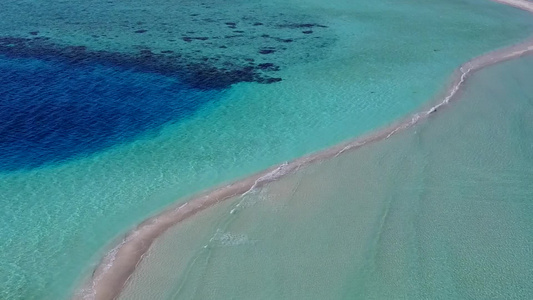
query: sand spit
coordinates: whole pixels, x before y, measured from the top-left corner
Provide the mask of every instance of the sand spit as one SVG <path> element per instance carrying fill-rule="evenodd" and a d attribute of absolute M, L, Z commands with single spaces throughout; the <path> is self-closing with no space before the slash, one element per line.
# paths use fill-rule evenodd
<path fill-rule="evenodd" d="M 493 0 L 493 1 L 512 6 L 528 11 L 533 13 L 533 2 L 529 2 L 528 0 Z"/>
<path fill-rule="evenodd" d="M 214 189 L 194 197 L 185 203 L 168 209 L 148 219 L 127 233 L 124 239 L 107 253 L 83 287 L 74 295 L 73 299 L 108 300 L 117 298 L 136 267 L 157 237 L 174 225 L 217 203 L 238 195 L 242 195 L 254 189 L 276 180 L 309 164 L 340 155 L 345 152 L 357 149 L 367 144 L 389 138 L 396 133 L 408 128 L 425 119 L 445 105 L 456 99 L 456 95 L 467 78 L 474 72 L 490 65 L 527 54 L 533 54 L 533 38 L 522 43 L 499 50 L 494 51 L 473 59 L 459 67 L 454 73 L 450 84 L 441 97 L 437 98 L 434 105 L 427 109 L 412 115 L 408 118 L 371 134 L 295 160 L 281 164 L 231 184 Z M 519 0 L 493 0 L 498 2 L 529 11 L 533 13 L 533 3 Z"/>

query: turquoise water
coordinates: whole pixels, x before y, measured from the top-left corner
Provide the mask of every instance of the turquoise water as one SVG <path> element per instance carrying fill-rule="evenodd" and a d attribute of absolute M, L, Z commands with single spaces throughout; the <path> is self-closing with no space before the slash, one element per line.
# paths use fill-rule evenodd
<path fill-rule="evenodd" d="M 491 299 L 530 299 L 533 294 L 533 222 L 531 218 L 533 211 L 533 100 L 533 55 L 486 68 L 470 77 L 459 99 L 423 123 L 390 138 L 301 170 L 254 192 L 211 208 L 169 230 L 153 246 L 134 274 L 121 299 Z M 229 213 L 239 203 L 238 213 Z"/>
<path fill-rule="evenodd" d="M 327 147 L 389 123 L 416 109 L 440 91 L 454 68 L 475 55 L 522 40 L 532 31 L 533 20 L 524 12 L 486 1 L 425 1 L 423 5 L 416 0 L 373 2 L 357 1 L 300 1 L 261 3 L 254 1 L 211 1 L 200 7 L 193 1 L 181 1 L 179 7 L 167 1 L 92 2 L 91 4 L 59 1 L 7 1 L 0 13 L 1 35 L 28 38 L 35 36 L 48 38 L 58 45 L 85 46 L 89 49 L 125 53 L 175 51 L 194 63 L 207 57 L 239 66 L 251 58 L 257 63 L 274 63 L 281 69 L 269 73 L 284 80 L 273 84 L 241 83 L 232 85 L 215 101 L 208 101 L 189 118 L 163 124 L 157 130 L 136 136 L 135 140 L 116 144 L 100 152 L 77 156 L 75 160 L 23 171 L 3 172 L 0 176 L 0 203 L 4 209 L 0 213 L 0 280 L 3 284 L 0 295 L 1 299 L 65 299 L 102 256 L 111 240 L 118 237 L 130 227 L 173 202 L 206 188 L 244 176 L 285 160 Z M 290 23 L 324 25 L 311 30 L 285 26 Z M 185 37 L 206 37 L 210 39 L 186 41 Z M 259 53 L 270 47 L 277 51 L 269 54 Z M 200 23 L 194 14 L 205 14 Z M 205 21 L 217 17 L 217 22 Z M 282 40 L 295 39 L 290 44 Z M 30 20 L 21 16 L 32 15 Z"/>

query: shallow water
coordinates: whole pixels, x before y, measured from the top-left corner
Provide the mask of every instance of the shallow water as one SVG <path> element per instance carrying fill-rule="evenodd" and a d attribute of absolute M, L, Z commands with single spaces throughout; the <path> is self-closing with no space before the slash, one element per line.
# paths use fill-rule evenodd
<path fill-rule="evenodd" d="M 83 77 L 88 88 L 79 92 L 69 91 L 69 101 L 92 98 L 106 114 L 114 110 L 118 118 L 141 120 L 141 128 L 132 128 L 133 122 L 109 136 L 97 135 L 110 143 L 74 153 L 67 162 L 55 156 L 40 167 L 25 162 L 28 157 L 21 151 L 19 164 L 0 174 L 0 241 L 1 299 L 63 299 L 90 272 L 111 241 L 132 226 L 171 203 L 201 190 L 256 172 L 279 162 L 321 149 L 385 125 L 416 109 L 442 90 L 451 71 L 465 61 L 484 52 L 519 41 L 532 33 L 533 21 L 525 12 L 485 1 L 427 1 L 422 5 L 416 1 L 339 1 L 301 1 L 262 3 L 255 1 L 216 1 L 200 7 L 183 0 L 180 6 L 164 1 L 137 1 L 82 4 L 70 1 L 7 1 L 0 12 L 0 35 L 28 39 L 45 38 L 45 47 L 15 52 L 10 40 L 0 40 L 7 65 L 36 54 L 42 67 L 57 57 L 67 67 L 55 73 L 57 86 L 67 86 Z M 146 63 L 142 55 L 167 50 L 183 54 L 182 68 L 207 58 L 214 65 L 225 62 L 238 69 L 253 60 L 256 70 L 262 62 L 276 64 L 280 70 L 257 71 L 283 80 L 274 84 L 238 83 L 216 91 L 204 88 L 199 106 L 185 118 L 162 102 L 183 90 L 161 91 L 166 75 L 131 66 L 130 61 Z M 101 93 L 113 86 L 138 84 L 151 93 L 147 99 L 130 100 L 141 107 L 132 115 L 122 102 L 92 97 L 102 81 L 106 82 Z M 100 81 L 70 58 L 67 46 L 86 46 L 80 58 L 87 58 L 92 51 L 105 50 L 112 54 L 101 68 Z M 61 88 L 40 84 L 50 94 L 35 106 L 49 109 L 53 99 L 60 99 Z M 196 13 L 219 17 L 215 23 L 194 21 Z M 303 28 L 286 24 L 319 24 L 327 27 Z M 243 27 L 243 37 L 224 37 Z M 56 102 L 54 111 L 69 115 Z M 74 132 L 71 127 L 61 129 L 68 135 Z M 28 72 L 22 77 L 31 78 L 38 75 Z M 207 40 L 185 38 L 207 36 Z M 277 50 L 263 55 L 260 50 Z M 7 90 L 2 96 L 17 95 Z M 160 110 L 173 113 L 162 117 Z M 84 144 L 89 139 L 73 140 Z M 72 149 L 56 148 L 67 153 Z M 44 68 L 52 73 L 54 66 Z"/>
<path fill-rule="evenodd" d="M 423 123 L 388 139 L 309 167 L 254 192 L 209 209 L 171 229 L 156 242 L 135 273 L 121 299 L 454 299 L 529 299 L 533 293 L 533 262 L 530 258 L 533 250 L 533 191 L 531 187 L 533 180 L 533 86 L 529 83 L 533 77 L 533 55 L 486 68 L 470 77 L 459 99 Z M 230 213 L 237 206 L 237 213 Z"/>

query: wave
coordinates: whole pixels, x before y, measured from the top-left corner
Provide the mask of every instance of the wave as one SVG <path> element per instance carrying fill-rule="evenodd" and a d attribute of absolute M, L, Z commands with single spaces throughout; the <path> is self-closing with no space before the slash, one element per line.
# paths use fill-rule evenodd
<path fill-rule="evenodd" d="M 107 254 L 97 267 L 85 285 L 74 295 L 74 299 L 96 300 L 115 299 L 121 292 L 125 284 L 156 238 L 174 225 L 222 201 L 237 196 L 242 197 L 267 184 L 310 164 L 338 156 L 348 151 L 352 151 L 371 143 L 386 139 L 426 119 L 457 98 L 456 96 L 471 74 L 487 66 L 528 54 L 533 54 L 533 38 L 524 42 L 479 56 L 460 66 L 453 74 L 451 82 L 443 95 L 436 100 L 432 106 L 412 115 L 408 118 L 369 135 L 346 142 L 320 152 L 308 155 L 289 162 L 286 162 L 225 186 L 213 189 L 195 197 L 177 207 L 170 208 L 153 217 L 148 219 L 129 232 L 124 239 Z M 533 3 L 521 0 L 493 0 L 526 10 L 533 13 Z M 222 233 L 217 238 L 230 244 L 239 244 L 247 241 L 246 237 L 238 237 Z M 233 209 L 232 213 L 236 212 L 242 202 Z"/>

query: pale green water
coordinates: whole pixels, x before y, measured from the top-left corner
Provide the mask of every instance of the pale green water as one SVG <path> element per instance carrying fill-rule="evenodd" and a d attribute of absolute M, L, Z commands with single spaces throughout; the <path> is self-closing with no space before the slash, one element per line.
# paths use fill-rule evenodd
<path fill-rule="evenodd" d="M 323 37 L 327 43 L 318 50 L 306 44 L 277 59 L 287 64 L 280 74 L 285 80 L 272 85 L 240 84 L 227 91 L 225 99 L 207 107 L 190 120 L 165 127 L 159 134 L 89 157 L 58 166 L 0 175 L 0 203 L 3 209 L 0 215 L 0 280 L 3 284 L 0 294 L 1 299 L 60 299 L 66 297 L 104 253 L 109 242 L 135 224 L 179 198 L 260 170 L 272 165 L 334 144 L 384 125 L 416 109 L 440 90 L 455 67 L 481 53 L 519 41 L 532 33 L 533 20 L 527 13 L 486 1 L 424 1 L 403 0 L 399 1 L 297 1 L 285 3 L 282 10 L 316 19 L 329 26 Z M 52 1 L 45 6 L 36 1 L 25 1 L 23 6 L 11 1 L 2 12 L 2 29 L 6 35 L 43 26 L 42 33 L 69 43 L 89 37 L 97 20 L 125 20 L 137 14 L 158 19 L 158 13 L 147 13 L 137 6 L 150 6 L 151 2 L 129 1 L 130 10 L 122 7 L 113 19 L 97 5 L 74 5 L 70 2 Z M 88 39 L 87 44 L 113 49 L 129 49 L 137 40 L 127 37 L 100 44 Z M 18 9 L 33 15 L 36 26 L 22 26 Z M 88 20 L 82 28 L 66 26 L 54 31 L 66 19 L 72 21 L 76 19 Z M 155 49 L 162 41 L 161 30 L 149 28 L 155 32 L 151 40 Z M 270 19 L 280 10 L 274 3 L 265 6 Z M 89 14 L 65 13 L 65 6 L 88 10 Z M 97 28 L 98 32 L 110 33 L 115 27 L 108 25 Z M 233 51 L 246 53 L 246 47 L 239 43 Z M 237 14 L 229 6 L 225 11 L 227 15 Z M 166 6 L 167 18 L 172 20 L 172 12 Z"/>
<path fill-rule="evenodd" d="M 391 138 L 310 167 L 271 184 L 259 191 L 212 208 L 173 228 L 157 241 L 134 275 L 121 299 L 520 299 L 530 299 L 533 295 L 533 170 L 533 55 L 486 68 L 470 78 L 459 100 L 424 122 Z M 238 203 L 242 204 L 236 214 L 228 213 Z"/>

